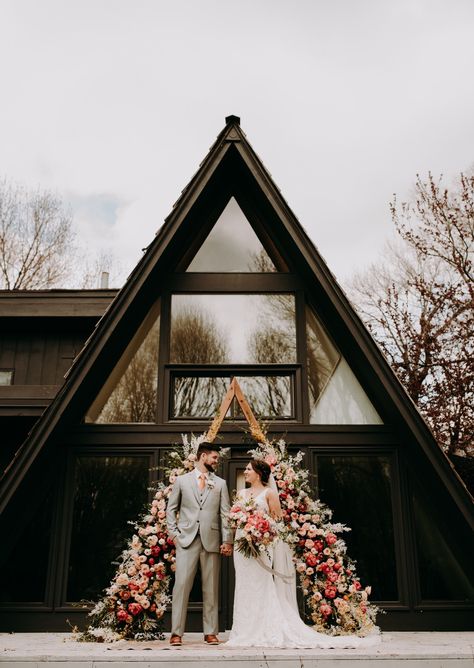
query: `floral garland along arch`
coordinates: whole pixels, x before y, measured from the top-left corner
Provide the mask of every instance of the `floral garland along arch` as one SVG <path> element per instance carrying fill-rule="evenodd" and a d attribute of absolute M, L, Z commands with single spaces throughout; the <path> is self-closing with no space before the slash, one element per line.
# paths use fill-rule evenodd
<path fill-rule="evenodd" d="M 166 506 L 176 477 L 193 470 L 197 450 L 201 442 L 215 439 L 232 400 L 236 397 L 250 426 L 250 435 L 258 446 L 248 452 L 252 457 L 264 459 L 270 465 L 278 488 L 284 519 L 287 525 L 287 541 L 291 548 L 304 599 L 306 614 L 316 630 L 332 635 L 356 634 L 362 636 L 373 633 L 378 608 L 368 601 L 370 586 L 363 588 L 356 574 L 355 562 L 347 555 L 347 548 L 341 534 L 351 529 L 341 524 L 331 522 L 332 511 L 318 500 L 312 499 L 309 481 L 309 472 L 301 467 L 303 453 L 289 454 L 285 440 L 269 441 L 252 412 L 237 382 L 234 378 L 209 431 L 197 437 L 182 435 L 182 444 L 169 453 L 165 467 L 165 479 L 157 485 L 151 505 L 132 525 L 135 531 L 121 555 L 118 568 L 104 595 L 95 605 L 89 614 L 89 623 L 86 629 L 78 635 L 78 640 L 105 642 L 123 639 L 146 640 L 163 638 L 163 618 L 170 600 L 170 585 L 175 567 L 175 549 L 173 541 L 167 534 L 166 519 Z"/>

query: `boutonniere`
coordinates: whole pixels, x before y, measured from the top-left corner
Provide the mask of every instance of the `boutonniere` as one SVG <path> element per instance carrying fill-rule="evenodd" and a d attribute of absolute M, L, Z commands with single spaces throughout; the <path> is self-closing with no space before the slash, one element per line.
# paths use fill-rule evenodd
<path fill-rule="evenodd" d="M 215 486 L 215 480 L 211 477 L 209 476 L 207 479 L 207 486 L 211 491 Z"/>

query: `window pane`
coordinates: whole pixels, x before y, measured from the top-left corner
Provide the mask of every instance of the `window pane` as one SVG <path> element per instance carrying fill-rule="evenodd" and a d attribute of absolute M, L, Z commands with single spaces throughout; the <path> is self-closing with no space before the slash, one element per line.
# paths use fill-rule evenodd
<path fill-rule="evenodd" d="M 180 294 L 172 296 L 172 314 L 170 352 L 170 363 L 209 364 L 255 364 L 296 363 L 295 297 L 291 294 Z"/>
<path fill-rule="evenodd" d="M 131 534 L 131 528 L 127 521 L 136 519 L 146 503 L 149 480 L 149 457 L 127 457 L 81 456 L 76 459 L 74 486 L 75 491 L 69 563 L 67 597 L 67 601 L 94 600 L 108 584 L 117 567 L 111 563 L 118 558 Z"/>
<path fill-rule="evenodd" d="M 9 527 L 6 534 L 2 531 L 0 554 L 0 568 L 4 575 L 0 589 L 0 602 L 43 602 L 45 598 L 45 591 L 49 554 L 53 500 L 53 488 L 43 491 L 32 490 L 30 485 L 29 496 L 26 515 L 24 511 L 24 490 L 21 489 L 22 507 L 12 528 Z"/>
<path fill-rule="evenodd" d="M 11 385 L 13 382 L 13 370 L 0 370 L 0 385 Z"/>
<path fill-rule="evenodd" d="M 236 200 L 232 197 L 201 247 L 188 267 L 187 272 L 275 272 L 276 268 L 261 243 L 239 206 Z"/>
<path fill-rule="evenodd" d="M 267 376 L 263 377 L 239 377 L 238 382 L 254 414 L 260 418 L 267 418 L 275 417 L 288 418 L 292 417 L 292 393 L 291 380 L 290 376 Z M 236 410 L 238 407 L 238 415 L 242 415 L 239 404 L 235 400 Z"/>
<path fill-rule="evenodd" d="M 231 382 L 230 376 L 219 377 L 173 376 L 173 403 L 171 415 L 175 418 L 212 418 L 217 412 Z M 292 398 L 293 394 L 292 379 L 290 375 L 241 377 L 236 378 L 255 415 L 262 418 L 292 418 Z M 229 410 L 227 417 L 232 418 L 243 417 L 238 403 L 235 399 Z"/>
<path fill-rule="evenodd" d="M 310 408 L 310 424 L 382 424 L 382 420 L 344 358 L 342 356 L 311 309 L 307 307 L 306 311 L 307 323 L 306 329 L 307 341 L 307 365 Z"/>
<path fill-rule="evenodd" d="M 218 377 L 173 377 L 173 400 L 172 417 L 189 418 L 193 417 L 200 418 L 209 418 L 215 415 L 227 391 L 230 381 L 228 377 L 224 378 Z"/>
<path fill-rule="evenodd" d="M 363 585 L 372 585 L 372 600 L 398 600 L 394 535 L 391 496 L 390 461 L 388 457 L 380 456 L 329 456 L 319 455 L 317 459 L 317 480 L 319 497 L 334 511 L 333 521 L 345 524 L 353 530 L 344 534 L 344 539 L 348 547 L 348 554 L 357 561 L 357 572 Z"/>
<path fill-rule="evenodd" d="M 413 495 L 419 575 L 422 600 L 441 600 L 474 601 L 474 564 L 472 548 L 472 533 L 465 539 L 460 528 L 447 519 L 447 510 L 443 507 L 438 507 L 439 501 L 424 493 L 420 487 L 416 486 Z M 458 516 L 459 510 L 449 504 L 452 518 Z"/>
<path fill-rule="evenodd" d="M 108 423 L 128 423 L 155 422 L 157 405 L 158 348 L 159 342 L 159 327 L 160 321 L 159 303 L 157 303 L 142 324 L 86 415 L 85 422 Z"/>

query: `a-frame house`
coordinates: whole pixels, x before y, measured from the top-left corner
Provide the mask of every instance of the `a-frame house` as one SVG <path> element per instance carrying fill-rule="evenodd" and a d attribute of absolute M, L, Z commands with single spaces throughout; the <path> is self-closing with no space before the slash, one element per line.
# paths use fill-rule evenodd
<path fill-rule="evenodd" d="M 66 375 L 65 381 L 6 469 L 0 492 L 1 567 L 7 581 L 0 589 L 0 630 L 66 630 L 66 619 L 79 623 L 86 613 L 76 603 L 96 598 L 115 569 L 110 563 L 119 553 L 133 520 L 147 499 L 147 490 L 165 452 L 186 432 L 200 433 L 208 427 L 232 377 L 236 377 L 255 414 L 269 425 L 269 436 L 283 434 L 294 449 L 303 449 L 316 493 L 334 510 L 334 519 L 353 527 L 347 541 L 363 583 L 372 585 L 372 599 L 388 612 L 378 621 L 384 629 L 415 630 L 472 629 L 474 625 L 473 526 L 472 499 L 326 265 L 247 140 L 237 117 L 231 117 L 122 289 L 115 296 Z M 240 487 L 249 447 L 243 428 L 245 423 L 235 403 L 220 430 L 221 444 L 232 449 L 223 471 L 231 490 Z M 220 609 L 222 629 L 231 625 L 233 573 L 230 562 L 223 566 Z M 189 618 L 190 629 L 198 630 L 201 619 L 199 586 L 194 587 Z"/>

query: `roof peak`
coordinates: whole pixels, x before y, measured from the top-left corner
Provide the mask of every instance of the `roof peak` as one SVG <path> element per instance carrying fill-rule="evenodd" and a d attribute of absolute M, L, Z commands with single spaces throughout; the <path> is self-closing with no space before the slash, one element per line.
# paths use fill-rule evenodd
<path fill-rule="evenodd" d="M 226 117 L 225 118 L 226 125 L 234 124 L 240 126 L 240 117 L 235 115 L 230 115 Z"/>

